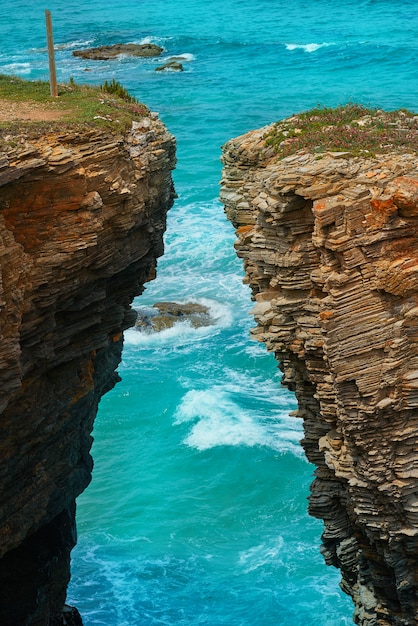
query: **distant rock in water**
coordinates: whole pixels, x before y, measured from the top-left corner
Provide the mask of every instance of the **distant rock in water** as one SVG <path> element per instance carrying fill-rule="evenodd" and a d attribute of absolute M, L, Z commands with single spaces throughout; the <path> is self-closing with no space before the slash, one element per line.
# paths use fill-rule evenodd
<path fill-rule="evenodd" d="M 168 60 L 169 62 L 176 61 L 181 62 L 181 63 L 190 61 L 190 55 L 184 54 L 183 55 L 171 56 Z"/>
<path fill-rule="evenodd" d="M 156 67 L 155 71 L 180 71 L 180 72 L 184 71 L 183 65 L 178 60 L 174 59 L 170 59 L 164 65 Z"/>
<path fill-rule="evenodd" d="M 137 311 L 138 315 L 135 327 L 139 330 L 150 330 L 157 332 L 173 327 L 177 323 L 183 321 L 187 321 L 195 328 L 213 325 L 214 321 L 210 315 L 209 308 L 203 305 L 196 303 L 188 303 L 180 304 L 173 302 L 160 302 L 154 304 L 151 309 L 143 309 Z"/>
<path fill-rule="evenodd" d="M 116 44 L 108 46 L 103 46 L 81 50 L 72 51 L 74 56 L 81 57 L 85 59 L 98 60 L 107 60 L 112 59 L 122 54 L 130 56 L 147 57 L 159 56 L 163 52 L 163 48 L 155 44 L 137 44 L 130 43 L 126 44 Z"/>

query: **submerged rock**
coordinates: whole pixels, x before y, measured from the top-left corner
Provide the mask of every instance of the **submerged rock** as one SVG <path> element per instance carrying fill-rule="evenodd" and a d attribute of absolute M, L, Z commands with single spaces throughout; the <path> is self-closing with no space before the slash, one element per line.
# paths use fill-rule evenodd
<path fill-rule="evenodd" d="M 174 59 L 170 59 L 164 65 L 156 67 L 155 71 L 184 71 L 183 65 L 178 60 Z"/>
<path fill-rule="evenodd" d="M 154 304 L 152 309 L 145 309 L 137 311 L 138 315 L 135 327 L 140 330 L 149 330 L 157 332 L 173 327 L 177 323 L 183 321 L 187 321 L 195 328 L 213 325 L 214 321 L 210 315 L 209 308 L 203 305 L 196 303 L 188 303 L 180 304 L 173 302 L 160 302 Z"/>
<path fill-rule="evenodd" d="M 188 55 L 178 55 L 176 56 L 172 56 L 167 60 L 170 61 L 177 61 L 183 63 L 183 62 L 187 62 L 190 60 L 190 56 Z"/>
<path fill-rule="evenodd" d="M 81 58 L 95 60 L 107 60 L 112 59 L 122 54 L 139 57 L 149 57 L 158 56 L 163 52 L 163 48 L 155 44 L 137 44 L 130 43 L 126 44 L 116 44 L 108 46 L 103 46 L 81 50 L 77 50 L 73 51 L 73 55 Z"/>

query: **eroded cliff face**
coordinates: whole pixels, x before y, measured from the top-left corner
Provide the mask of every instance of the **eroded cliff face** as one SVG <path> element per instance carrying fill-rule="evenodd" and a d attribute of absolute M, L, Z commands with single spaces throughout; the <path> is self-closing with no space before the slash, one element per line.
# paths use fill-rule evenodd
<path fill-rule="evenodd" d="M 256 302 L 252 312 L 258 325 L 252 333 L 279 359 L 284 384 L 296 393 L 305 435 L 302 444 L 309 460 L 317 466 L 309 503 L 309 513 L 325 521 L 321 550 L 327 563 L 341 568 L 343 590 L 352 596 L 355 604 L 355 622 L 364 626 L 413 625 L 418 623 L 418 188 L 418 160 L 415 154 L 384 154 L 373 159 L 333 153 L 317 155 L 299 153 L 279 160 L 265 144 L 266 128 L 230 141 L 224 148 L 224 171 L 221 196 L 228 216 L 238 230 L 237 255 L 244 260 L 246 275 Z"/>
<path fill-rule="evenodd" d="M 62 613 L 69 574 L 69 555 L 75 541 L 75 499 L 87 486 L 91 477 L 91 430 L 101 396 L 115 385 L 122 346 L 122 331 L 136 321 L 129 304 L 142 291 L 144 283 L 154 276 L 156 258 L 162 254 L 166 215 L 174 196 L 171 174 L 175 159 L 175 141 L 155 115 L 133 123 L 132 130 L 123 136 L 95 128 L 55 131 L 41 137 L 9 134 L 5 138 L 0 156 L 0 369 L 1 375 L 0 398 L 0 482 L 1 488 L 0 523 L 0 623 L 5 625 L 70 623 L 71 615 L 63 623 Z"/>

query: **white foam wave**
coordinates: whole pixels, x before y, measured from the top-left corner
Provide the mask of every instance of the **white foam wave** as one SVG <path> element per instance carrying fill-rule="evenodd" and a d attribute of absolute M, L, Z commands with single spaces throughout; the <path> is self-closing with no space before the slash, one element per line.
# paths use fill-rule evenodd
<path fill-rule="evenodd" d="M 114 545 L 119 542 L 120 546 L 124 544 L 147 543 L 151 544 L 153 542 L 146 536 L 135 536 L 137 535 L 131 536 L 123 536 L 115 535 L 109 532 L 103 532 L 102 535 L 104 542 L 108 545 Z"/>
<path fill-rule="evenodd" d="M 2 66 L 1 70 L 7 73 L 12 72 L 10 73 L 17 74 L 30 74 L 31 70 L 31 66 L 30 63 L 24 62 L 15 62 L 17 63 L 13 63 Z"/>
<path fill-rule="evenodd" d="M 231 303 L 235 317 L 244 317 L 249 308 L 249 288 L 242 285 L 243 270 L 241 262 L 237 259 L 233 247 L 235 237 L 231 225 L 226 222 L 222 207 L 217 199 L 203 202 L 187 202 L 187 198 L 175 204 L 168 217 L 169 222 L 165 239 L 165 254 L 158 262 L 158 279 L 147 286 L 147 291 L 141 298 L 140 303 L 162 300 L 176 300 L 180 297 L 190 299 L 205 297 L 224 302 Z M 179 296 L 179 275 L 181 275 L 181 296 Z"/>
<path fill-rule="evenodd" d="M 234 369 L 227 368 L 224 370 L 225 378 L 223 386 L 223 390 L 231 394 L 236 394 L 240 397 L 245 389 L 245 395 L 255 400 L 258 404 L 262 402 L 264 406 L 270 406 L 284 408 L 290 411 L 297 407 L 294 395 L 289 392 L 282 387 L 280 381 L 281 374 L 271 375 L 267 377 L 253 375 L 246 371 L 242 371 Z M 288 418 L 293 426 L 295 420 L 293 418 Z"/>
<path fill-rule="evenodd" d="M 92 39 L 85 40 L 75 40 L 70 42 L 54 44 L 54 50 L 56 51 L 69 50 L 79 48 L 83 48 L 90 45 L 95 41 Z M 44 46 L 37 48 L 31 48 L 29 52 L 38 53 L 47 53 L 48 49 Z"/>
<path fill-rule="evenodd" d="M 153 348 L 170 343 L 175 344 L 186 344 L 191 342 L 204 335 L 208 327 L 204 327 L 196 329 L 192 327 L 188 321 L 182 321 L 177 323 L 173 327 L 157 332 L 153 332 L 139 331 L 135 329 L 130 329 L 124 332 L 124 342 L 125 346 L 137 346 L 143 348 Z"/>
<path fill-rule="evenodd" d="M 260 416 L 260 412 L 241 407 L 225 389 L 215 386 L 206 390 L 190 390 L 184 396 L 175 414 L 175 424 L 179 425 L 186 422 L 195 422 L 189 433 L 184 440 L 184 444 L 202 451 L 217 446 L 265 446 L 280 452 L 291 452 L 298 456 L 302 456 L 302 451 L 298 443 L 301 437 L 299 425 L 295 420 L 291 420 L 286 411 L 278 411 L 273 418 Z"/>
<path fill-rule="evenodd" d="M 211 299 L 205 298 L 198 298 L 194 301 L 204 306 L 208 307 L 210 316 L 216 323 L 219 327 L 224 328 L 229 327 L 232 323 L 232 312 L 231 307 L 225 304 Z"/>
<path fill-rule="evenodd" d="M 249 549 L 240 553 L 239 558 L 239 565 L 243 568 L 243 572 L 246 574 L 265 566 L 272 564 L 277 567 L 277 566 L 281 561 L 280 556 L 283 551 L 284 545 L 284 541 L 283 537 L 279 536 L 272 545 L 264 544 L 252 547 Z"/>
<path fill-rule="evenodd" d="M 266 349 L 265 345 L 259 342 L 254 342 L 245 346 L 245 353 L 249 356 L 250 356 L 254 358 L 261 357 L 259 356 L 264 357 L 266 353 Z"/>
<path fill-rule="evenodd" d="M 333 44 L 327 43 L 320 43 L 322 44 L 316 43 L 302 44 L 286 43 L 285 46 L 287 50 L 292 51 L 297 49 L 301 49 L 308 53 L 311 53 L 317 51 L 318 49 L 332 45 Z"/>
<path fill-rule="evenodd" d="M 65 43 L 57 44 L 53 47 L 57 50 L 65 50 L 69 49 L 82 48 L 88 46 L 94 42 L 94 40 L 92 39 L 89 39 L 85 40 L 77 40 Z"/>
<path fill-rule="evenodd" d="M 254 423 L 248 415 L 240 409 L 238 405 L 232 401 L 224 394 L 220 394 L 213 390 L 203 391 L 192 390 L 186 393 L 179 408 L 176 413 L 176 423 L 188 422 L 196 419 L 200 420 L 194 426 L 184 441 L 188 446 L 203 450 L 220 445 L 247 445 L 251 446 L 261 444 L 264 439 L 262 429 L 258 424 Z"/>
<path fill-rule="evenodd" d="M 137 43 L 141 45 L 148 44 L 155 44 L 165 48 L 165 43 L 173 38 L 171 37 L 163 37 L 151 36 L 147 36 L 139 40 L 134 41 L 131 43 Z"/>
<path fill-rule="evenodd" d="M 178 60 L 182 62 L 190 62 L 196 59 L 195 55 L 194 55 L 190 53 L 182 53 L 180 54 L 173 54 L 169 56 L 167 56 L 165 60 L 174 59 Z"/>

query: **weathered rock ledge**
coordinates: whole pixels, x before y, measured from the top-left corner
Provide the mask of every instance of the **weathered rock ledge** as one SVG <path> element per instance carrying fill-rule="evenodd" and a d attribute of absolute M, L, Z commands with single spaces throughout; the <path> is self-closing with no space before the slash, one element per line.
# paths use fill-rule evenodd
<path fill-rule="evenodd" d="M 131 300 L 142 291 L 144 283 L 154 277 L 156 258 L 162 254 L 167 210 L 171 207 L 174 195 L 171 173 L 175 160 L 175 140 L 154 115 L 132 123 L 132 130 L 123 135 L 92 127 L 55 130 L 42 137 L 22 133 L 5 137 L 0 155 L 0 328 L 0 408 L 1 412 L 0 469 L 1 500 L 0 511 L 0 624 L 7 626 L 28 624 L 45 625 L 71 623 L 71 611 L 62 614 L 69 574 L 69 554 L 75 542 L 75 499 L 87 486 L 91 477 L 91 430 L 101 396 L 115 385 L 122 346 L 122 331 L 135 322 L 136 315 L 130 309 Z"/>
<path fill-rule="evenodd" d="M 224 171 L 221 195 L 229 218 L 238 230 L 237 255 L 244 260 L 246 275 L 256 301 L 253 313 L 258 325 L 252 334 L 274 353 L 284 374 L 283 383 L 296 393 L 305 434 L 303 443 L 308 459 L 317 466 L 308 507 L 311 514 L 325 521 L 321 550 L 327 563 L 341 568 L 343 589 L 355 602 L 355 622 L 364 626 L 416 625 L 418 621 L 418 164 L 417 154 L 388 153 L 368 159 L 344 154 L 295 154 L 280 160 L 265 145 L 266 128 L 232 140 L 224 148 Z"/>

